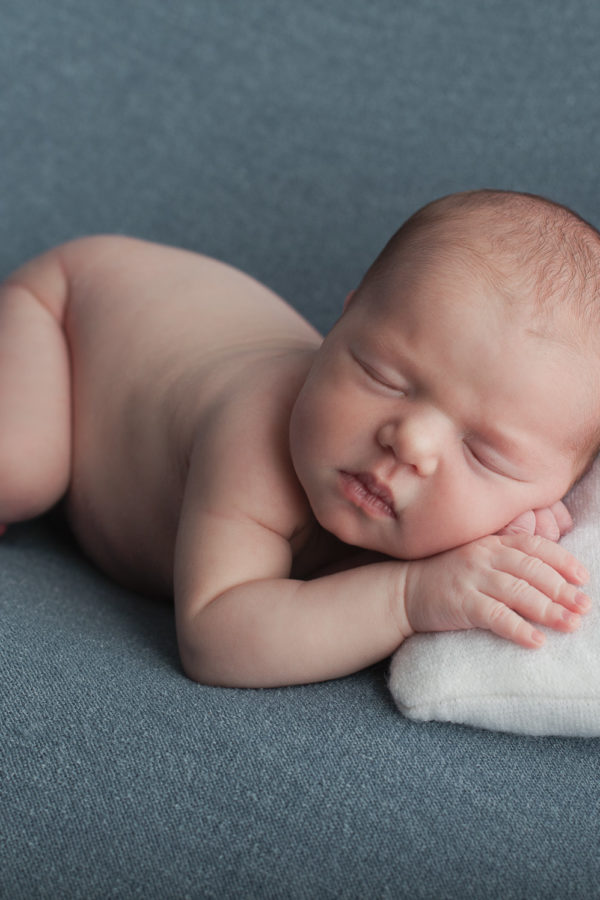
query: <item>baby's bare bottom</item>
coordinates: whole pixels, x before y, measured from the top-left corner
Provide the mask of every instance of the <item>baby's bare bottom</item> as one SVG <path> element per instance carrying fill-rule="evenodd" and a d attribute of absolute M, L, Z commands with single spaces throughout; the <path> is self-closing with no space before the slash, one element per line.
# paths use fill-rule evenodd
<path fill-rule="evenodd" d="M 19 269 L 0 290 L 0 524 L 27 519 L 43 513 L 58 501 L 67 489 L 69 480 L 71 444 L 70 425 L 71 418 L 69 354 L 61 323 L 67 296 L 66 282 L 58 261 L 48 255 Z M 46 284 L 50 265 L 52 288 L 42 300 L 35 292 L 40 274 L 40 265 L 44 265 L 44 279 Z"/>

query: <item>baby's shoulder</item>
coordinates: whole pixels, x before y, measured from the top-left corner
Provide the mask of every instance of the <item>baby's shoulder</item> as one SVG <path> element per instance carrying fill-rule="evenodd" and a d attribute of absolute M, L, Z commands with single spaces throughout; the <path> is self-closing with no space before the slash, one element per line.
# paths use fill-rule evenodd
<path fill-rule="evenodd" d="M 191 501 L 218 514 L 243 517 L 257 522 L 289 539 L 309 516 L 308 503 L 295 474 L 289 450 L 289 421 L 294 401 L 306 376 L 312 354 L 305 351 L 269 354 L 264 357 L 248 361 L 236 376 L 229 380 L 196 422 L 190 448 L 187 493 Z"/>

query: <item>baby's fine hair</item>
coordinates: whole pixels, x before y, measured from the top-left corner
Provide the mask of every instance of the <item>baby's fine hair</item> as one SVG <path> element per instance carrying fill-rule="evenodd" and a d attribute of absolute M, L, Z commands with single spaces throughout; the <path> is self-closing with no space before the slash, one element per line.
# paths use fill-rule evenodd
<path fill-rule="evenodd" d="M 426 260 L 440 240 L 444 251 L 485 273 L 495 288 L 513 302 L 533 301 L 537 312 L 550 317 L 555 310 L 569 304 L 576 322 L 584 325 L 584 331 L 600 328 L 600 232 L 569 208 L 538 195 L 520 192 L 483 189 L 448 195 L 426 205 L 413 214 L 392 237 L 365 276 L 364 283 L 381 277 L 409 253 L 410 261 Z"/>
<path fill-rule="evenodd" d="M 472 269 L 488 280 L 495 293 L 505 297 L 509 304 L 517 306 L 528 304 L 536 322 L 536 329 L 600 357 L 600 231 L 567 207 L 535 194 L 485 189 L 449 195 L 428 204 L 412 215 L 391 238 L 364 277 L 363 286 L 385 279 L 389 273 L 406 265 L 437 263 L 446 258 Z M 590 421 L 586 426 L 586 438 L 574 444 L 580 463 L 580 475 L 584 473 L 600 450 L 600 422 Z M 566 309 L 568 317 L 558 319 L 561 329 L 554 328 L 554 316 Z M 592 391 L 597 398 L 598 388 L 593 384 Z"/>

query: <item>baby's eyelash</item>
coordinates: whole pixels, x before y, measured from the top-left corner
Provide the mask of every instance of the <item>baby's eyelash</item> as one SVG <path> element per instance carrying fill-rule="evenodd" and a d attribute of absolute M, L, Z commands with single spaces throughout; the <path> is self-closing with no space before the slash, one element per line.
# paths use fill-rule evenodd
<path fill-rule="evenodd" d="M 465 449 L 471 458 L 482 468 L 489 472 L 499 475 L 505 475 L 502 471 L 484 457 L 479 454 L 467 443 L 463 442 Z"/>
<path fill-rule="evenodd" d="M 408 392 L 406 388 L 397 384 L 393 384 L 387 380 L 366 363 L 358 359 L 356 359 L 359 365 L 368 377 L 379 385 L 398 395 L 406 396 Z"/>
<path fill-rule="evenodd" d="M 478 463 L 478 464 L 487 468 L 484 461 L 480 458 L 478 454 L 472 449 L 472 447 L 465 443 L 464 446 L 467 452 L 474 461 Z"/>

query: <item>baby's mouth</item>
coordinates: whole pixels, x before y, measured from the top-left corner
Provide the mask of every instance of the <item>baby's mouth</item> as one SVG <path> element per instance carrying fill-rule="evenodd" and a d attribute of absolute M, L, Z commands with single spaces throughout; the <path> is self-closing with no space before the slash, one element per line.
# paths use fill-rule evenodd
<path fill-rule="evenodd" d="M 392 518 L 398 518 L 394 505 L 394 498 L 390 490 L 373 475 L 369 473 L 353 473 L 342 471 L 340 474 L 345 495 L 356 505 L 376 516 L 386 516 Z"/>

